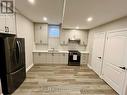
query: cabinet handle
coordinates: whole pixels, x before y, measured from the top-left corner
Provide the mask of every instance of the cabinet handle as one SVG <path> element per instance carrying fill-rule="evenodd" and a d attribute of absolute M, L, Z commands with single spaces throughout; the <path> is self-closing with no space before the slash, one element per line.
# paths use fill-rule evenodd
<path fill-rule="evenodd" d="M 52 56 L 54 56 L 54 53 L 52 53 Z"/>
<path fill-rule="evenodd" d="M 39 56 L 41 56 L 41 53 L 38 53 Z"/>
<path fill-rule="evenodd" d="M 100 59 L 102 59 L 102 57 L 97 57 Z"/>
<path fill-rule="evenodd" d="M 9 27 L 5 26 L 5 32 L 9 32 Z"/>
<path fill-rule="evenodd" d="M 40 40 L 40 43 L 42 43 L 42 40 Z"/>

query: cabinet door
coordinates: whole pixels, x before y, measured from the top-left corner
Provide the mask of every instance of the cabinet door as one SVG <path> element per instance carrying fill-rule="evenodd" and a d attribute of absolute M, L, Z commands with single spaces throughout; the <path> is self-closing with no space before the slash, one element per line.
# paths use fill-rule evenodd
<path fill-rule="evenodd" d="M 68 54 L 64 53 L 62 54 L 61 55 L 61 59 L 60 57 L 61 61 L 60 63 L 63 64 L 68 64 Z"/>
<path fill-rule="evenodd" d="M 47 56 L 47 64 L 53 64 L 53 54 L 52 53 L 48 53 Z"/>
<path fill-rule="evenodd" d="M 47 53 L 41 53 L 41 63 L 46 64 L 47 64 Z"/>
<path fill-rule="evenodd" d="M 125 76 L 125 70 L 124 70 L 119 67 L 126 67 L 127 69 L 127 31 L 125 30 L 121 30 L 123 31 L 119 31 L 109 32 L 107 37 L 105 51 L 104 56 L 104 60 L 103 75 L 104 81 L 105 79 L 107 83 L 108 82 L 110 86 L 111 86 L 121 95 L 122 95 L 123 89 L 124 80 Z"/>
<path fill-rule="evenodd" d="M 15 23 L 15 15 L 13 14 L 7 14 L 6 17 L 6 25 L 9 29 L 9 33 L 14 34 L 16 34 Z"/>
<path fill-rule="evenodd" d="M 60 35 L 60 44 L 63 45 L 67 45 L 68 43 L 69 34 L 68 36 L 69 33 L 64 31 L 65 32 L 62 31 Z"/>
<path fill-rule="evenodd" d="M 35 43 L 38 44 L 47 44 L 48 42 L 48 25 L 46 24 L 35 24 Z"/>
<path fill-rule="evenodd" d="M 42 40 L 42 44 L 48 44 L 48 24 L 43 24 L 42 27 L 42 38 L 41 36 Z"/>
<path fill-rule="evenodd" d="M 34 63 L 37 64 L 46 64 L 47 62 L 47 53 L 34 53 Z"/>
<path fill-rule="evenodd" d="M 87 64 L 88 62 L 88 54 L 83 54 L 82 52 L 81 57 L 81 64 Z"/>
<path fill-rule="evenodd" d="M 42 30 L 41 24 L 35 24 L 35 43 L 38 44 L 42 43 L 42 38 L 41 40 L 42 34 L 41 28 Z"/>
<path fill-rule="evenodd" d="M 5 23 L 6 19 L 5 21 L 5 15 L 0 14 L 0 32 L 5 32 Z"/>
<path fill-rule="evenodd" d="M 41 62 L 41 53 L 34 53 L 34 64 L 40 64 Z"/>
<path fill-rule="evenodd" d="M 53 56 L 53 64 L 60 64 L 60 55 L 62 55 L 58 53 L 54 53 Z"/>
<path fill-rule="evenodd" d="M 104 50 L 105 36 L 105 32 L 100 32 L 102 33 L 95 33 L 94 38 L 94 42 L 92 56 L 92 67 L 95 72 L 99 75 L 103 74 L 102 73 L 102 69 L 103 55 Z"/>

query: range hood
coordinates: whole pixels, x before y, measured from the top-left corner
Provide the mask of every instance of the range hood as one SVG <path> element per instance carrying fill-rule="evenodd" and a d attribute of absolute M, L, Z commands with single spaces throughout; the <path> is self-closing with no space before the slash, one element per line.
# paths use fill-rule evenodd
<path fill-rule="evenodd" d="M 80 44 L 80 41 L 82 40 L 78 39 L 70 39 L 69 37 L 68 41 L 71 43 L 76 43 Z"/>

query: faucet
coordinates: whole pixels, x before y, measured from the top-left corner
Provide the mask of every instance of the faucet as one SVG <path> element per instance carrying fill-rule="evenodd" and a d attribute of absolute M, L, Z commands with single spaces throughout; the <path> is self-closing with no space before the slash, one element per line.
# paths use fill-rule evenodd
<path fill-rule="evenodd" d="M 56 49 L 54 48 L 50 48 L 54 51 Z"/>

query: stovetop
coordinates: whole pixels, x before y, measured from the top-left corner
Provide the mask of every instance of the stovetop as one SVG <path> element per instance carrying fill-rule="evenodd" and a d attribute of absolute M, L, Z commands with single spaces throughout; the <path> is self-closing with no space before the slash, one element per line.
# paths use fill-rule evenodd
<path fill-rule="evenodd" d="M 81 53 L 77 50 L 68 50 L 70 54 L 71 53 Z"/>

